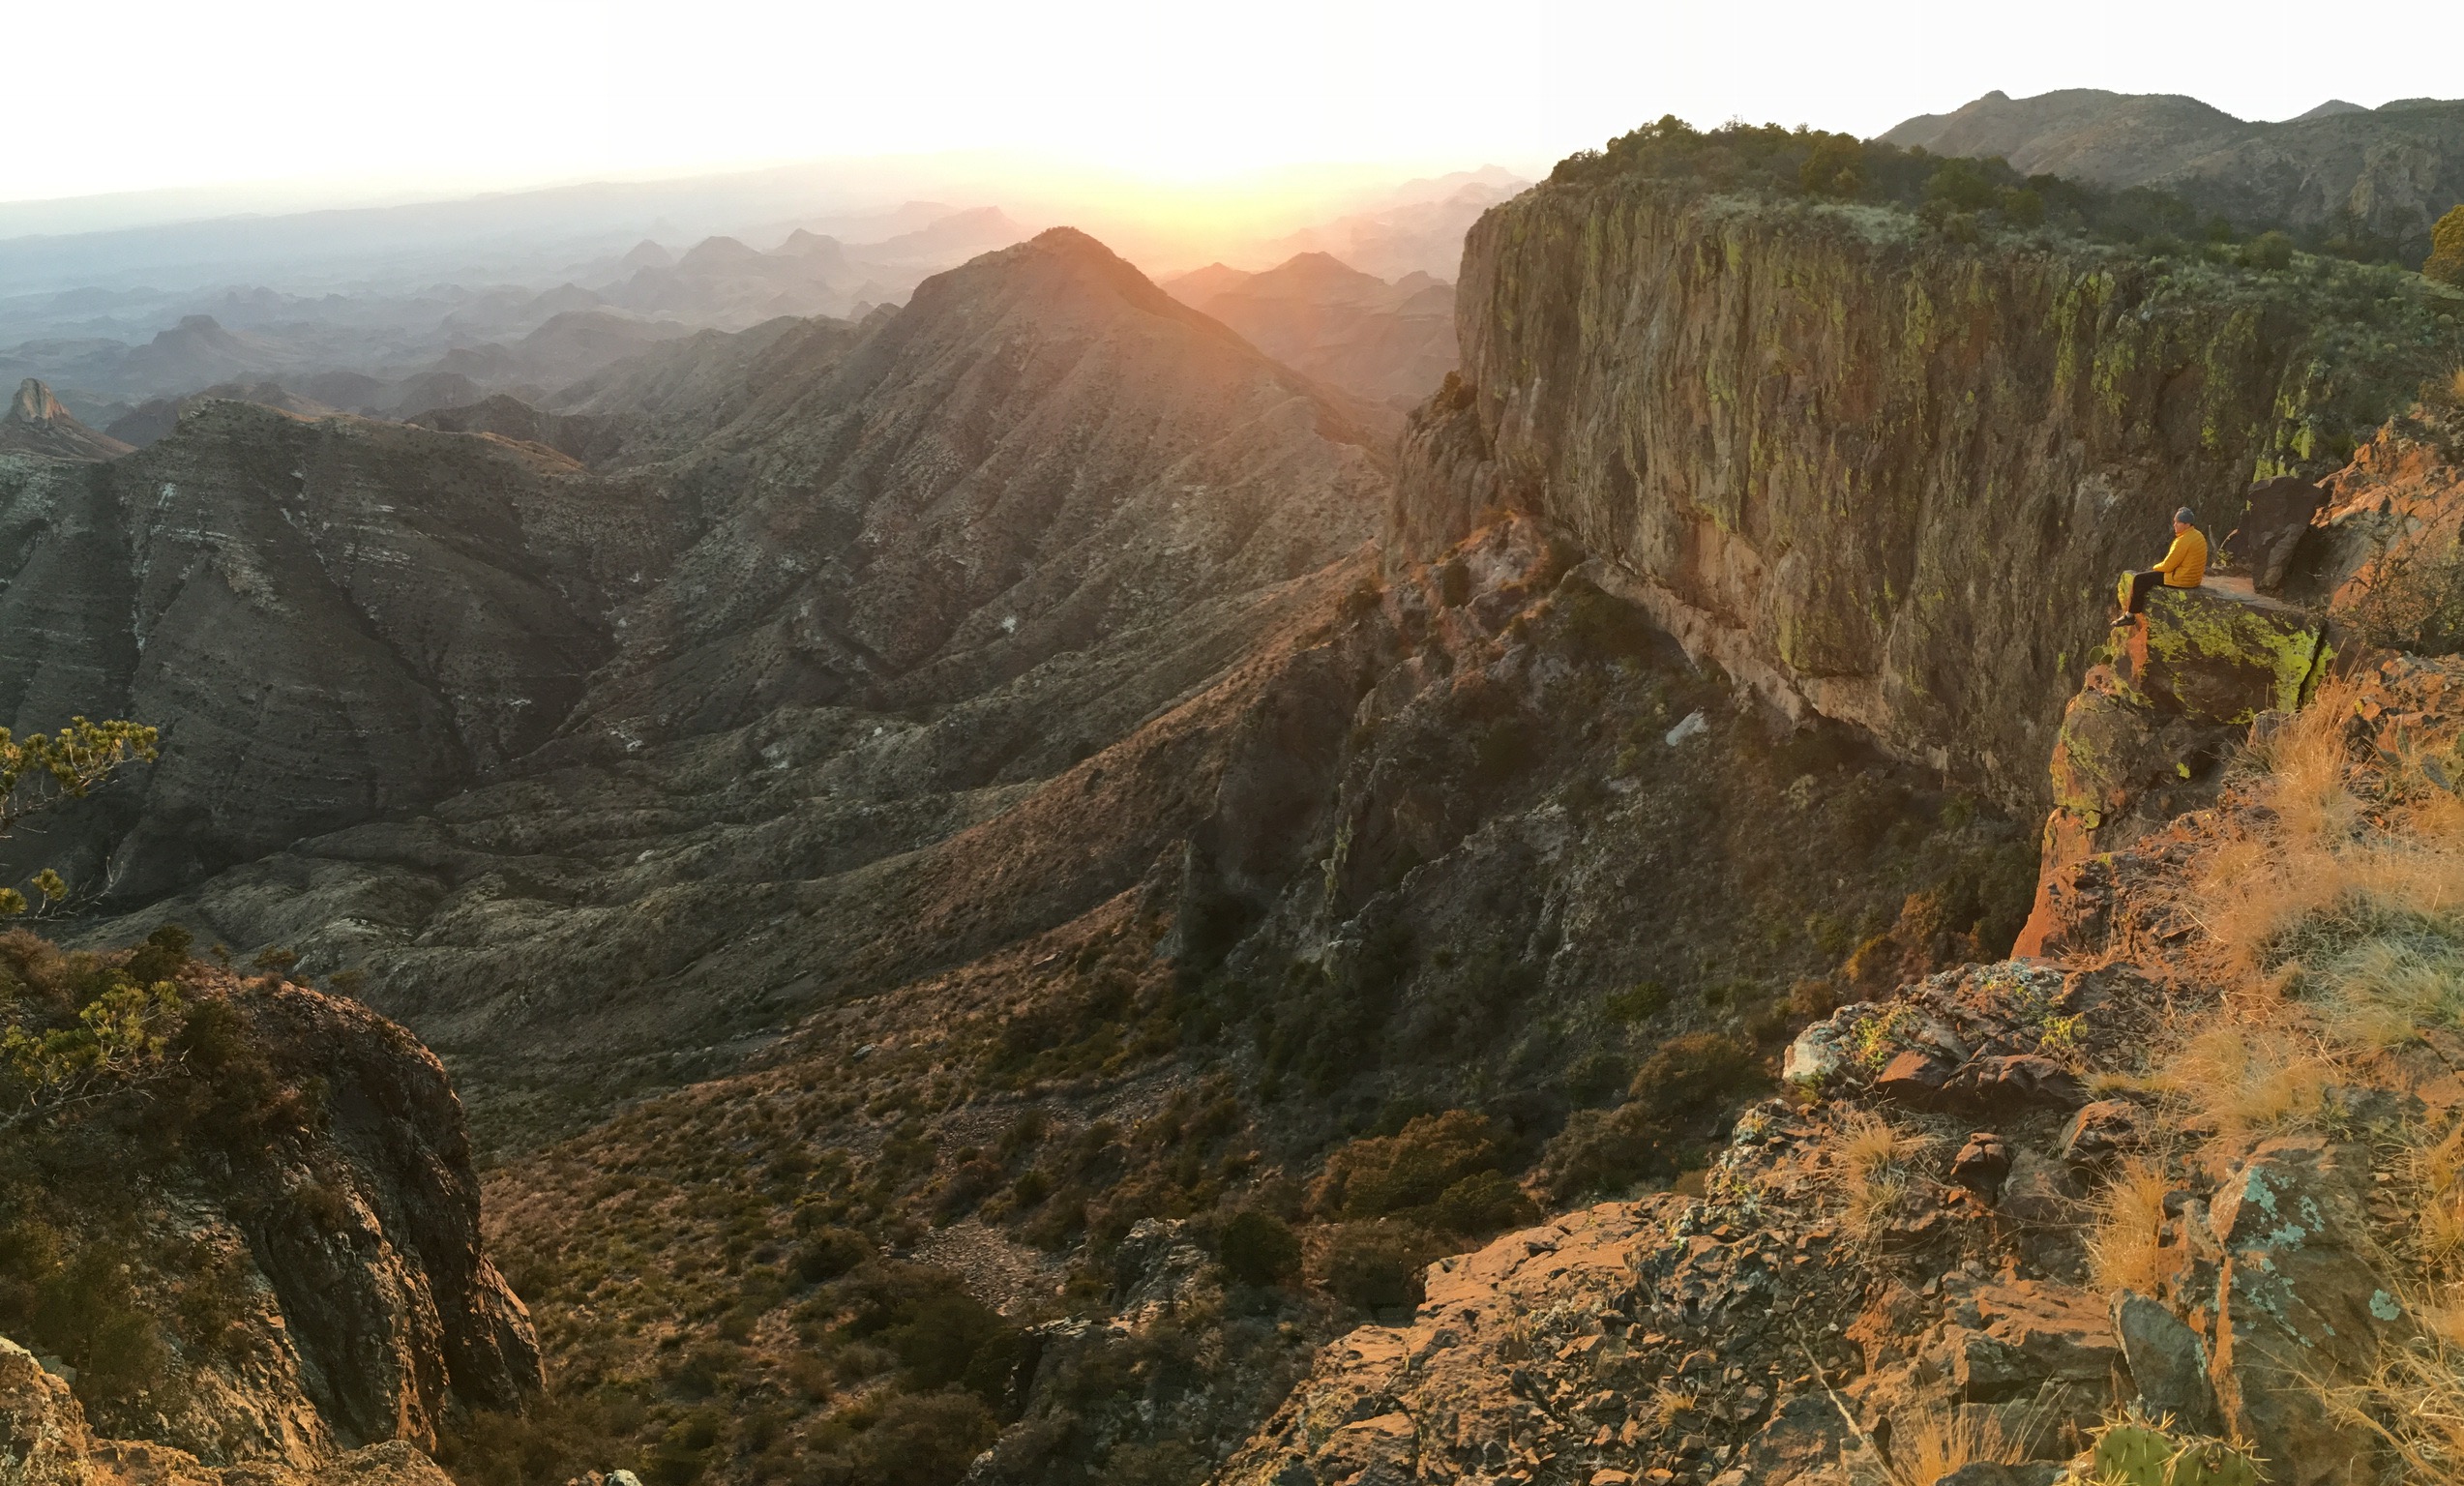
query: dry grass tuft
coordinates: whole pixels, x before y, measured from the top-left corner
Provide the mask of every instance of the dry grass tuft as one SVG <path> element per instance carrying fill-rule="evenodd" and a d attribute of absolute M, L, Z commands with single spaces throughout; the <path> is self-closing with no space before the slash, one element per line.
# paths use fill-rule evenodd
<path fill-rule="evenodd" d="M 2404 1479 L 2449 1482 L 2464 1479 L 2464 1313 L 2450 1293 L 2407 1295 L 2407 1308 L 2421 1322 L 2419 1334 L 2404 1344 L 2389 1344 L 2369 1376 L 2354 1382 L 2310 1382 L 2310 1388 L 2337 1421 L 2376 1436 L 2405 1467 Z"/>
<path fill-rule="evenodd" d="M 2409 1140 L 2399 1164 L 2399 1174 L 2411 1190 L 2407 1208 L 2414 1219 L 2401 1240 L 2414 1262 L 2428 1274 L 2452 1276 L 2464 1263 L 2464 1124 L 2440 1139 L 2426 1127 L 2413 1126 L 2405 1132 Z"/>
<path fill-rule="evenodd" d="M 1927 1138 L 1900 1130 L 1886 1118 L 1870 1111 L 1852 1110 L 1839 1122 L 1835 1146 L 1840 1160 L 1839 1180 L 1843 1202 L 1842 1228 L 1855 1243 L 1868 1248 L 1878 1245 L 1885 1228 L 1905 1209 L 1920 1179 L 1916 1165 L 1931 1144 Z"/>
<path fill-rule="evenodd" d="M 2328 1127 L 2337 1119 L 2335 1065 L 2288 1029 L 2254 1023 L 2214 1026 L 2190 1038 L 2160 1069 L 2152 1084 L 2173 1105 L 2189 1113 L 2193 1127 L 2202 1127 L 2229 1144 L 2241 1144 L 2254 1138 Z"/>
<path fill-rule="evenodd" d="M 2171 1184 L 2158 1164 L 2136 1157 L 2124 1163 L 2098 1197 L 2095 1221 L 2088 1238 L 2087 1259 L 2094 1286 L 2108 1293 L 2127 1288 L 2151 1295 L 2157 1293 L 2162 1258 L 2159 1242 L 2164 1216 L 2163 1200 Z"/>
<path fill-rule="evenodd" d="M 1894 1417 L 1888 1451 L 1894 1476 L 1909 1486 L 1931 1486 L 1943 1477 L 1970 1464 L 2020 1465 L 2031 1461 L 2043 1421 L 2037 1410 L 2015 1421 L 1992 1407 L 1952 1405 Z"/>
<path fill-rule="evenodd" d="M 2464 1023 L 2464 800 L 2434 783 L 2418 758 L 2384 760 L 2373 776 L 2376 813 L 2355 794 L 2346 730 L 2355 706 L 2349 683 L 2330 683 L 2253 757 L 2264 772 L 2258 789 L 2276 818 L 2266 832 L 2227 843 L 2211 853 L 2202 871 L 2195 910 L 2212 936 L 2230 947 L 2254 978 L 2303 999 L 2320 1033 L 2331 1044 L 2375 1049 L 2410 1040 L 2421 1026 Z"/>

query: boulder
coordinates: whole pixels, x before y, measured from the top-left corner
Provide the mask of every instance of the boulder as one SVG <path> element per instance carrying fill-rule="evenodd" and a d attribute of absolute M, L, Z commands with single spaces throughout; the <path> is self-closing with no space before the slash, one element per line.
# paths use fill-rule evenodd
<path fill-rule="evenodd" d="M 2305 698 L 2324 657 L 2324 631 L 2319 619 L 2301 609 L 2241 589 L 2230 580 L 2216 580 L 2195 589 L 2158 587 L 2149 596 L 2145 612 L 2128 628 L 2120 676 L 2130 690 L 2161 711 L 2244 728 L 2261 710 L 2296 711 Z"/>
<path fill-rule="evenodd" d="M 1987 1114 L 2007 1115 L 2032 1108 L 2072 1108 L 2085 1102 L 2085 1086 L 2074 1073 L 2050 1058 L 2036 1055 L 2004 1055 L 1979 1057 L 1959 1066 L 1943 1085 L 1944 1094 L 1960 1105 Z"/>
<path fill-rule="evenodd" d="M 1944 1331 L 1948 1372 L 1965 1403 L 1999 1403 L 2036 1396 L 2048 1389 L 2068 1393 L 2093 1416 L 2123 1355 L 2104 1305 L 2085 1291 L 2040 1282 L 2024 1280 L 1979 1287 L 1973 1299 L 1979 1326 L 1950 1325 Z"/>
<path fill-rule="evenodd" d="M 1875 1080 L 1874 1087 L 1877 1092 L 1915 1107 L 1929 1107 L 1940 1102 L 1943 1090 L 1955 1071 L 1947 1064 L 1923 1053 L 1912 1050 L 1899 1053 L 1888 1061 Z"/>
<path fill-rule="evenodd" d="M 2270 1139 L 2220 1187 L 2208 1207 L 2209 1226 L 2224 1256 L 2216 1289 L 2211 1375 L 2223 1422 L 2271 1463 L 2280 1486 L 2321 1486 L 2367 1479 L 2372 1441 L 2365 1433 L 2333 1421 L 2315 1395 L 2314 1381 L 2365 1374 L 2382 1346 L 2410 1332 L 2405 1312 L 2366 1261 L 2368 1239 L 2363 1199 L 2369 1168 L 2365 1149 L 2312 1135 Z"/>
<path fill-rule="evenodd" d="M 2325 488 L 2295 476 L 2281 476 L 2250 487 L 2244 518 L 2223 540 L 2222 550 L 2261 593 L 2273 593 L 2281 586 L 2301 540 L 2329 500 Z"/>
<path fill-rule="evenodd" d="M 1999 1202 L 2004 1184 L 2011 1169 L 2012 1159 L 2010 1149 L 1998 1134 L 1987 1130 L 1973 1133 L 1954 1158 L 1950 1174 L 1954 1182 L 1974 1193 L 1989 1204 Z"/>
<path fill-rule="evenodd" d="M 2112 1323 L 2138 1391 L 2142 1415 L 2152 1419 L 2169 1418 L 2192 1434 L 2214 1435 L 2220 1430 L 2206 1347 L 2196 1333 L 2158 1301 L 2127 1289 L 2114 1295 Z"/>
<path fill-rule="evenodd" d="M 2129 1101 L 2117 1099 L 2092 1102 L 2077 1110 L 2062 1134 L 2062 1160 L 2078 1171 L 2100 1171 L 2139 1148 L 2142 1142 L 2140 1107 Z"/>
<path fill-rule="evenodd" d="M 32 1354 L 13 1342 L 0 1338 L 0 1486 L 87 1486 L 91 1474 L 87 1460 L 92 1444 L 83 1413 L 67 1382 L 43 1368 Z"/>

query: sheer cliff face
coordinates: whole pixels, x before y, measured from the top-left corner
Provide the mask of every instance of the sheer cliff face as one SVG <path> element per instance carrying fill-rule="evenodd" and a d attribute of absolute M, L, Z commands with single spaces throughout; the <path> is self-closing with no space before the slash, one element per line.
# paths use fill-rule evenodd
<path fill-rule="evenodd" d="M 1682 197 L 1644 182 L 1541 187 L 1486 216 L 1468 240 L 1459 324 L 1470 395 L 1439 399 L 1408 431 L 1397 525 L 1420 554 L 1460 534 L 1489 503 L 1532 508 L 1575 534 L 1689 646 L 1787 705 L 1856 723 L 1902 755 L 1952 769 L 2015 806 L 2039 805 L 2053 726 L 2107 619 L 2114 572 L 2159 555 L 2174 507 L 2190 504 L 2219 533 L 2232 526 L 2253 466 L 2297 463 L 2321 437 L 2320 417 L 2301 413 L 2339 395 L 2312 385 L 2299 318 L 2230 283 L 2194 293 L 2159 267 L 2010 247 L 1922 241 L 1905 217 Z"/>

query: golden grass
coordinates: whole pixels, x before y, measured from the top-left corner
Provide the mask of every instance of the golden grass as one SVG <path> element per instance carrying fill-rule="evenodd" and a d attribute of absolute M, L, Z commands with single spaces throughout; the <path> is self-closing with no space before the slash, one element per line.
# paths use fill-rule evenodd
<path fill-rule="evenodd" d="M 1664 1431 L 1671 1431 L 1693 1421 L 1701 1405 L 1697 1397 L 1668 1386 L 1664 1385 L 1655 1390 L 1648 1406 L 1657 1427 Z"/>
<path fill-rule="evenodd" d="M 2163 1263 L 2159 1242 L 2164 1216 L 2163 1200 L 2171 1184 L 2158 1164 L 2135 1157 L 2123 1165 L 2097 1199 L 2095 1219 L 2087 1242 L 2087 1261 L 2095 1287 L 2108 1293 L 2127 1288 L 2149 1295 L 2156 1294 Z"/>
<path fill-rule="evenodd" d="M 2406 1129 L 2407 1144 L 2398 1163 L 2398 1174 L 2408 1189 L 2406 1207 L 2411 1220 L 2400 1240 L 2417 1265 L 2428 1274 L 2453 1276 L 2464 1263 L 2464 1123 L 2443 1137 L 2420 1125 Z"/>
<path fill-rule="evenodd" d="M 2404 1466 L 2406 1480 L 2450 1482 L 2464 1479 L 2464 1314 L 2451 1292 L 2406 1294 L 2407 1309 L 2421 1323 L 2419 1335 L 2402 1344 L 2388 1344 L 2370 1374 L 2356 1382 L 2310 1381 L 2310 1389 L 2338 1422 L 2377 1437 Z"/>
<path fill-rule="evenodd" d="M 1879 1243 L 1883 1231 L 1903 1210 L 1920 1179 L 1913 1166 L 1931 1144 L 1926 1138 L 1900 1130 L 1884 1116 L 1866 1110 L 1852 1110 L 1838 1123 L 1835 1145 L 1840 1161 L 1839 1183 L 1843 1202 L 1842 1228 L 1854 1242 L 1869 1248 Z"/>
<path fill-rule="evenodd" d="M 2303 1038 L 2289 1028 L 2254 1021 L 2214 1025 L 2191 1037 L 2161 1066 L 2152 1084 L 2168 1101 L 2227 1144 L 2241 1145 L 2253 1138 L 2316 1129 L 2331 1124 L 2337 1116 L 2335 1065 Z"/>
<path fill-rule="evenodd" d="M 2031 1461 L 2042 1420 L 2032 1417 L 2014 1424 L 2000 1412 L 1985 1407 L 1949 1405 L 1894 1417 L 1888 1451 L 1894 1476 L 1909 1486 L 1929 1486 L 1968 1464 L 2020 1465 Z"/>
<path fill-rule="evenodd" d="M 2331 681 L 2269 741 L 2252 752 L 2263 773 L 2256 788 L 2275 818 L 2264 832 L 2227 842 L 2208 854 L 2191 907 L 2212 937 L 2228 947 L 2256 984 L 2301 996 L 2313 1026 L 2330 1044 L 2371 1049 L 2408 1042 L 2421 1026 L 2464 1023 L 2464 800 L 2432 782 L 2416 756 L 2379 760 L 2376 814 L 2355 792 L 2346 730 L 2355 707 L 2352 684 Z"/>

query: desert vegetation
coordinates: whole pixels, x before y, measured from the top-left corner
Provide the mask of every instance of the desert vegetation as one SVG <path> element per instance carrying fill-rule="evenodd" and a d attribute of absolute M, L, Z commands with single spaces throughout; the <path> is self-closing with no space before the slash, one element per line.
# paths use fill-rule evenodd
<path fill-rule="evenodd" d="M 2178 195 L 2147 186 L 2111 191 L 2050 173 L 2022 174 L 2001 159 L 1947 156 L 1808 128 L 1734 123 L 1705 132 L 1673 115 L 1559 163 L 1550 180 L 1580 183 L 1631 175 L 1704 189 L 1871 205 L 1913 214 L 1932 231 L 1964 243 L 1997 232 L 2054 232 L 2128 248 L 2137 254 L 2278 272 L 2291 268 L 2297 250 L 2353 262 L 2393 266 L 2400 260 L 2398 243 L 2369 231 L 2348 212 L 2296 237 L 2277 225 L 2237 223 L 2199 210 Z M 2435 279 L 2461 273 L 2440 248 L 2423 271 Z M 2464 238 L 2451 214 L 2442 231 Z"/>

